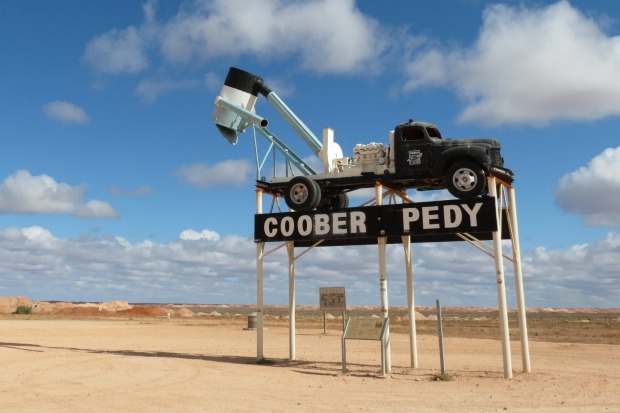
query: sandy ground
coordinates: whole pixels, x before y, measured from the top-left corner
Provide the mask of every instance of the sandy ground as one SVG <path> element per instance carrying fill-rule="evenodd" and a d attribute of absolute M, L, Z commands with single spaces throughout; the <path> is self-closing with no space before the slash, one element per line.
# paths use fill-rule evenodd
<path fill-rule="evenodd" d="M 199 323 L 180 320 L 43 320 L 9 319 L 0 321 L 0 407 L 7 412 L 208 412 L 340 412 L 344 411 L 393 412 L 407 411 L 536 412 L 620 412 L 620 347 L 612 345 L 563 344 L 530 341 L 532 373 L 522 373 L 519 343 L 513 343 L 514 379 L 504 379 L 500 342 L 495 340 L 447 338 L 445 345 L 447 370 L 454 375 L 453 381 L 432 381 L 439 368 L 437 337 L 418 335 L 419 369 L 410 368 L 408 334 L 391 334 L 393 372 L 383 379 L 380 375 L 380 342 L 347 340 L 348 374 L 342 374 L 341 336 L 339 331 L 297 329 L 297 361 L 290 361 L 288 328 L 268 327 L 265 331 L 264 354 L 273 364 L 256 365 L 256 331 L 245 331 L 242 324 Z"/>

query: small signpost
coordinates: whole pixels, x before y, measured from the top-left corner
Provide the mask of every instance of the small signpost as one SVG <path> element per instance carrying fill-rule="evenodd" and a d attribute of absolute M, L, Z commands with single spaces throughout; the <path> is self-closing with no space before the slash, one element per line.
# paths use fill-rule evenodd
<path fill-rule="evenodd" d="M 382 376 L 386 375 L 387 368 L 386 363 L 386 332 L 389 331 L 389 318 L 367 319 L 349 317 L 346 322 L 342 339 L 342 372 L 347 373 L 346 362 L 346 339 L 363 340 L 374 340 L 381 341 L 381 370 Z"/>
<path fill-rule="evenodd" d="M 324 322 L 324 334 L 326 334 L 326 319 L 327 311 L 342 311 L 343 321 L 343 331 L 344 329 L 344 322 L 346 307 L 346 296 L 344 287 L 327 287 L 325 288 L 320 288 L 320 308 L 323 312 Z"/>
<path fill-rule="evenodd" d="M 441 374 L 444 375 L 445 373 L 445 361 L 444 354 L 443 331 L 442 312 L 440 303 L 440 299 L 436 299 L 437 318 L 438 328 L 439 347 L 440 357 L 440 362 Z"/>

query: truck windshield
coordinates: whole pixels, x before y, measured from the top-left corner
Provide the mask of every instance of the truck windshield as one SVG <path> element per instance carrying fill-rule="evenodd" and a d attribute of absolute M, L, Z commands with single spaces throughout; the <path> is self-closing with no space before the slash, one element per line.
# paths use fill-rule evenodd
<path fill-rule="evenodd" d="M 442 139 L 442 137 L 438 129 L 436 128 L 430 127 L 425 128 L 427 129 L 428 135 L 432 138 Z"/>

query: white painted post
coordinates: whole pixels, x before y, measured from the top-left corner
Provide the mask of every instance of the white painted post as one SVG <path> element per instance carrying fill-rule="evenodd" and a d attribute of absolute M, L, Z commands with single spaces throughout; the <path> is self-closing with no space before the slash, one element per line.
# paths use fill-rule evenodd
<path fill-rule="evenodd" d="M 411 244 L 410 236 L 406 235 L 401 237 L 405 254 L 406 276 L 408 312 L 409 324 L 410 346 L 410 360 L 412 368 L 418 368 L 417 345 L 417 339 L 414 298 L 413 279 L 412 263 Z"/>
<path fill-rule="evenodd" d="M 264 357 L 263 348 L 263 327 L 264 329 L 263 320 L 263 265 L 264 249 L 265 243 L 260 241 L 257 245 L 257 264 L 256 262 L 257 268 L 257 358 L 260 362 Z M 262 214 L 262 190 L 258 189 L 256 191 L 256 214 Z"/>
<path fill-rule="evenodd" d="M 289 356 L 290 360 L 296 360 L 296 325 L 295 280 L 294 269 L 295 265 L 294 246 L 294 241 L 287 241 L 287 250 L 289 265 Z"/>
<path fill-rule="evenodd" d="M 500 331 L 502 346 L 504 373 L 505 378 L 512 378 L 512 368 L 510 348 L 509 328 L 505 286 L 505 282 L 503 262 L 501 233 L 502 231 L 502 221 L 501 206 L 498 202 L 497 186 L 495 177 L 488 177 L 489 195 L 495 199 L 495 211 L 498 228 L 498 230 L 493 232 L 494 255 L 496 270 L 496 279 L 498 298 L 500 326 Z"/>
<path fill-rule="evenodd" d="M 388 310 L 389 306 L 388 301 L 387 278 L 386 250 L 387 242 L 387 237 L 379 237 L 378 240 L 379 262 L 380 284 L 381 304 L 381 312 L 384 319 L 389 317 Z M 391 350 L 389 328 L 389 324 L 386 333 L 386 369 L 388 373 L 391 373 Z M 382 185 L 376 182 L 375 189 L 376 205 L 382 205 L 383 194 L 382 193 Z"/>
<path fill-rule="evenodd" d="M 520 246 L 517 216 L 516 197 L 514 188 L 510 187 L 508 192 L 509 202 L 509 210 L 512 234 L 513 252 L 513 259 L 516 291 L 517 295 L 518 315 L 521 345 L 523 371 L 527 373 L 531 372 L 530 358 L 529 351 L 528 333 L 525 302 L 522 277 L 522 272 Z"/>

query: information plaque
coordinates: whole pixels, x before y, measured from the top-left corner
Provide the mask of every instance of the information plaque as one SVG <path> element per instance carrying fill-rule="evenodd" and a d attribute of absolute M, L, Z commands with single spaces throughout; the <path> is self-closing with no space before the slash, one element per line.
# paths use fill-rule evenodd
<path fill-rule="evenodd" d="M 387 371 L 386 360 L 386 337 L 389 336 L 389 318 L 371 319 L 365 319 L 349 317 L 346 322 L 342 338 L 342 372 L 347 373 L 347 363 L 346 340 L 350 339 L 357 340 L 376 340 L 381 342 L 381 372 L 384 377 Z"/>
<path fill-rule="evenodd" d="M 351 318 L 349 322 L 348 327 L 346 330 L 345 339 L 366 340 L 381 340 L 383 330 L 386 319 L 371 319 Z"/>

